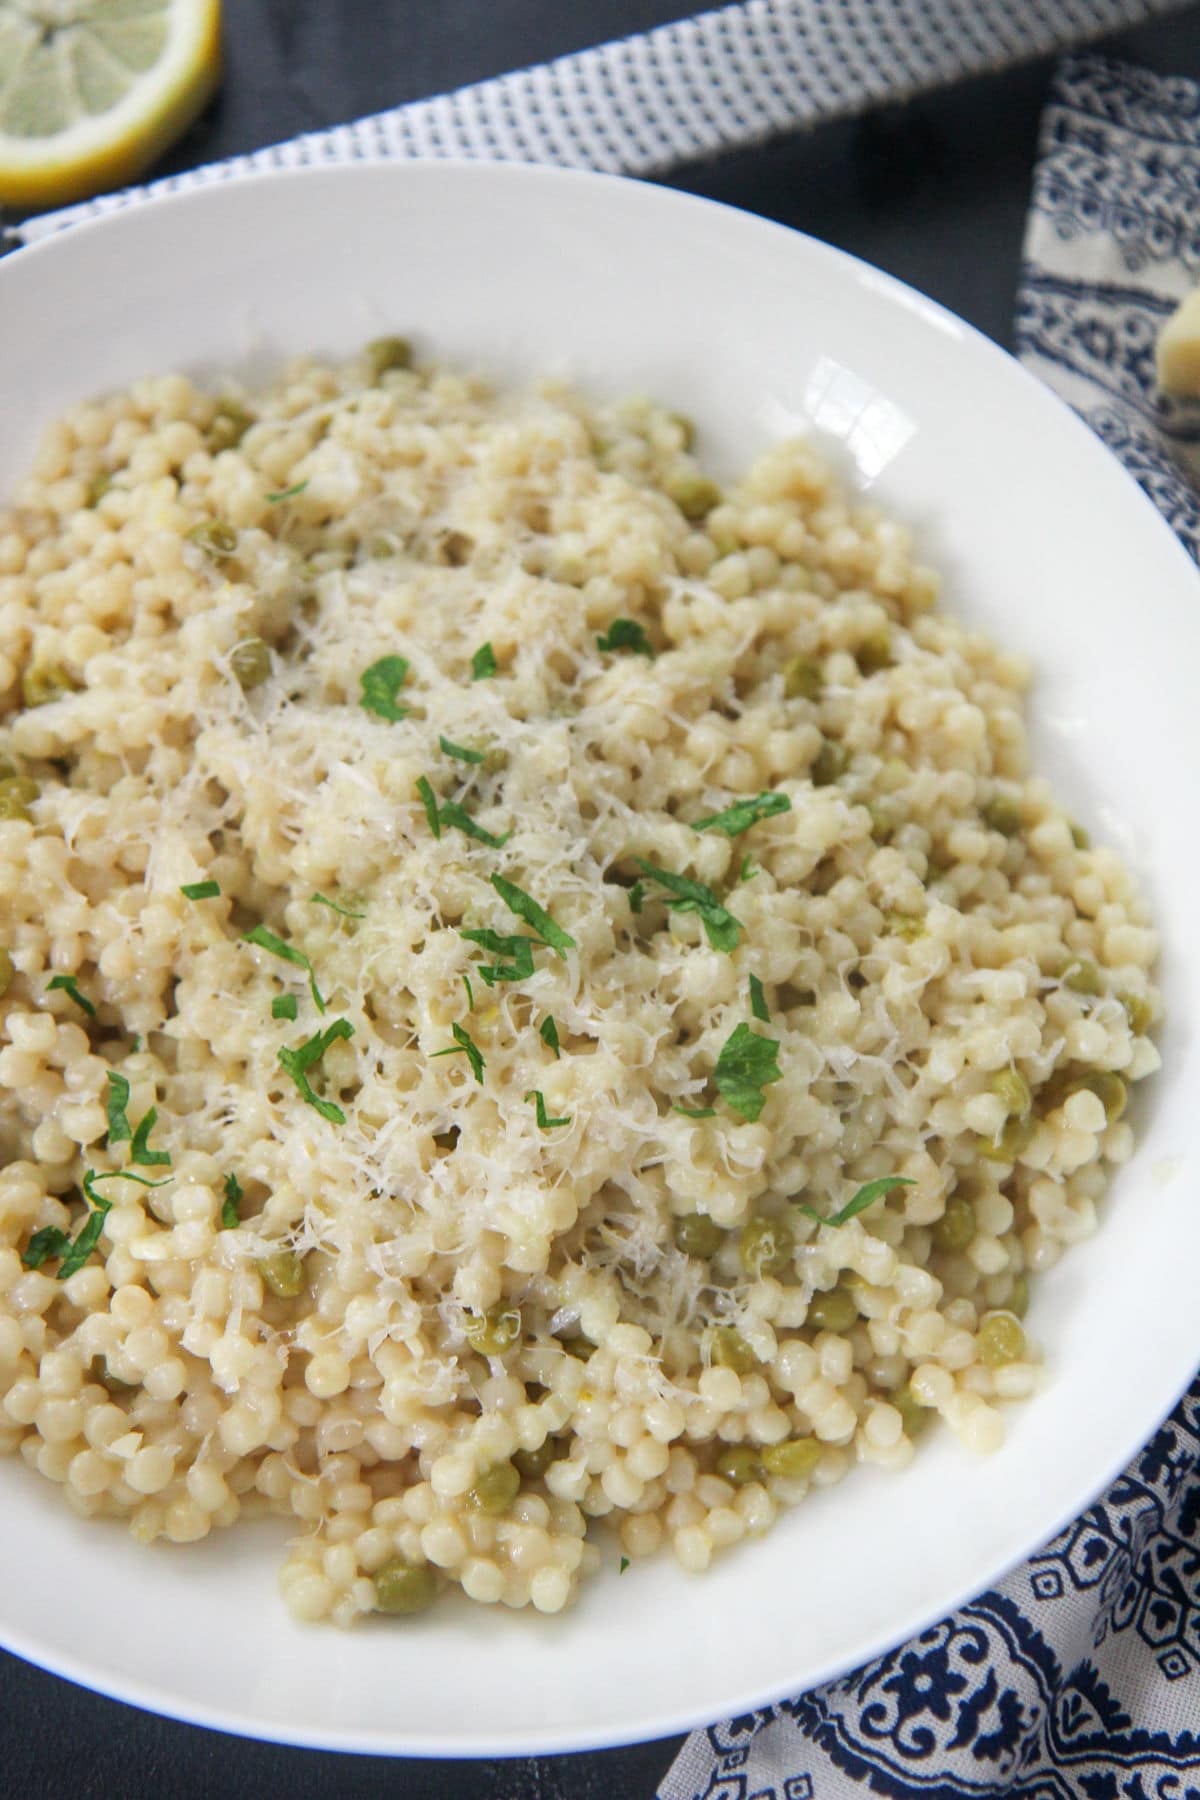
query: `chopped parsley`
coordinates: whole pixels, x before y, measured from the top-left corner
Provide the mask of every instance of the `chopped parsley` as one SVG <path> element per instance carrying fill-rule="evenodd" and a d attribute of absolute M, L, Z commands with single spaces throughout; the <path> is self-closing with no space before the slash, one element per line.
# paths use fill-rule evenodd
<path fill-rule="evenodd" d="M 489 987 L 500 981 L 513 981 L 525 979 L 534 974 L 533 947 L 535 941 L 521 934 L 501 934 L 486 928 L 462 930 L 460 934 L 463 938 L 475 943 L 495 957 L 509 960 L 479 966 L 479 973 Z"/>
<path fill-rule="evenodd" d="M 24 1267 L 38 1270 L 49 1258 L 61 1259 L 55 1278 L 64 1282 L 84 1266 L 97 1244 L 113 1202 L 98 1192 L 94 1184 L 99 1178 L 94 1171 L 88 1170 L 84 1176 L 83 1189 L 92 1209 L 73 1240 L 58 1227 L 46 1227 L 33 1234 L 22 1256 Z"/>
<path fill-rule="evenodd" d="M 743 1022 L 737 1026 L 721 1050 L 714 1073 L 715 1084 L 729 1105 L 744 1118 L 752 1122 L 759 1118 L 765 1101 L 764 1088 L 782 1078 L 778 1063 L 778 1041 L 755 1032 Z"/>
<path fill-rule="evenodd" d="M 576 940 L 554 922 L 551 916 L 525 891 L 500 875 L 492 874 L 491 884 L 509 909 L 528 924 L 548 946 L 555 950 L 564 961 L 567 949 L 577 948 Z"/>
<path fill-rule="evenodd" d="M 456 1022 L 451 1029 L 455 1042 L 453 1046 L 434 1053 L 435 1058 L 463 1053 L 467 1056 L 476 1081 L 482 1086 L 485 1063 L 483 1056 L 468 1033 Z"/>
<path fill-rule="evenodd" d="M 200 900 L 219 896 L 221 892 L 220 884 L 215 880 L 210 879 L 194 883 L 185 884 L 180 887 L 181 895 L 190 900 Z"/>
<path fill-rule="evenodd" d="M 643 874 L 667 890 L 670 897 L 667 902 L 670 909 L 679 912 L 693 912 L 699 914 L 711 947 L 719 951 L 732 954 L 738 943 L 742 925 L 720 902 L 711 888 L 690 878 L 660 868 L 638 856 L 636 861 Z"/>
<path fill-rule="evenodd" d="M 235 1228 L 240 1222 L 240 1205 L 244 1196 L 243 1190 L 236 1174 L 231 1172 L 224 1179 L 224 1199 L 221 1210 L 220 1223 L 222 1229 Z"/>
<path fill-rule="evenodd" d="M 540 1129 L 553 1129 L 571 1124 L 571 1117 L 551 1117 L 547 1114 L 544 1096 L 540 1090 L 529 1090 L 524 1097 L 526 1102 L 533 1101 L 535 1105 L 535 1111 L 537 1123 Z"/>
<path fill-rule="evenodd" d="M 821 1224 L 832 1227 L 840 1227 L 896 1188 L 915 1184 L 913 1178 L 886 1176 L 865 1183 L 837 1213 L 827 1217 L 820 1214 L 807 1203 L 800 1203 L 797 1209 Z"/>
<path fill-rule="evenodd" d="M 630 1557 L 624 1555 L 620 1558 L 619 1567 L 619 1574 L 624 1574 L 631 1565 Z"/>
<path fill-rule="evenodd" d="M 483 764 L 486 754 L 457 744 L 443 735 L 439 735 L 439 746 L 446 755 L 464 762 L 475 765 Z"/>
<path fill-rule="evenodd" d="M 642 880 L 638 880 L 629 888 L 628 897 L 631 912 L 639 916 L 643 909 L 645 894 L 645 884 Z"/>
<path fill-rule="evenodd" d="M 430 828 L 435 838 L 440 840 L 443 828 L 455 828 L 472 838 L 494 848 L 500 848 L 507 842 L 512 832 L 497 836 L 479 825 L 457 801 L 440 802 L 426 777 L 420 777 L 416 785 Z"/>
<path fill-rule="evenodd" d="M 293 1021 L 297 1018 L 298 1010 L 298 1004 L 294 994 L 275 995 L 271 1003 L 271 1014 L 273 1018 Z"/>
<path fill-rule="evenodd" d="M 736 803 L 722 811 L 693 822 L 691 828 L 698 833 L 719 831 L 730 838 L 739 835 L 761 820 L 791 811 L 791 800 L 784 794 L 765 791 L 753 798 Z"/>
<path fill-rule="evenodd" d="M 466 991 L 468 1002 L 469 1010 L 474 1011 L 475 1005 L 472 986 L 469 978 L 464 972 L 461 977 Z"/>
<path fill-rule="evenodd" d="M 277 504 L 295 497 L 302 493 L 310 485 L 307 479 L 278 492 L 269 493 L 266 497 L 268 504 Z"/>
<path fill-rule="evenodd" d="M 359 703 L 361 708 L 385 720 L 400 721 L 407 715 L 408 708 L 397 703 L 397 696 L 407 676 L 409 665 L 407 659 L 398 655 L 387 655 L 369 666 L 360 676 L 361 693 Z"/>
<path fill-rule="evenodd" d="M 497 673 L 497 661 L 491 641 L 485 643 L 473 654 L 471 663 L 472 673 L 472 682 L 489 678 Z"/>
<path fill-rule="evenodd" d="M 769 1022 L 770 1015 L 762 984 L 756 975 L 750 973 L 749 980 L 750 1004 L 753 1017 L 760 1022 Z"/>
<path fill-rule="evenodd" d="M 133 1132 L 130 1154 L 130 1163 L 140 1166 L 170 1166 L 171 1158 L 168 1152 L 149 1149 L 148 1141 L 149 1137 L 157 1121 L 157 1108 L 152 1106 Z"/>
<path fill-rule="evenodd" d="M 629 618 L 619 617 L 613 620 L 606 634 L 598 635 L 596 639 L 597 647 L 603 652 L 627 651 L 653 659 L 656 653 L 651 645 L 641 624 Z"/>
<path fill-rule="evenodd" d="M 132 1130 L 126 1112 L 131 1090 L 129 1081 L 118 1072 L 110 1070 L 107 1074 L 108 1096 L 106 1107 L 108 1125 L 106 1143 L 109 1148 L 121 1142 L 132 1140 Z"/>
<path fill-rule="evenodd" d="M 96 1007 L 79 989 L 76 977 L 69 975 L 55 975 L 48 983 L 47 991 L 62 990 L 89 1016 L 96 1017 Z"/>
<path fill-rule="evenodd" d="M 747 854 L 743 858 L 737 879 L 739 885 L 749 881 L 759 872 L 758 867 L 753 862 L 752 858 Z"/>
<path fill-rule="evenodd" d="M 556 1059 L 560 1057 L 561 1052 L 558 1031 L 554 1018 L 551 1014 L 543 1022 L 539 1029 L 539 1035 L 544 1043 L 552 1050 Z"/>
<path fill-rule="evenodd" d="M 345 1122 L 345 1113 L 335 1103 L 321 1099 L 314 1091 L 309 1081 L 307 1072 L 318 1062 L 333 1042 L 339 1039 L 348 1039 L 354 1035 L 354 1028 L 348 1019 L 338 1018 L 322 1031 L 309 1038 L 295 1050 L 284 1047 L 278 1051 L 278 1059 L 285 1072 L 291 1077 L 303 1099 L 331 1123 L 341 1124 Z"/>
<path fill-rule="evenodd" d="M 264 925 L 259 924 L 243 936 L 243 941 L 257 946 L 307 972 L 314 1002 L 319 1012 L 325 1013 L 326 1003 L 320 992 L 310 960 L 306 955 L 271 932 Z"/>
<path fill-rule="evenodd" d="M 715 1116 L 715 1109 L 711 1107 L 705 1107 L 693 1109 L 681 1105 L 677 1103 L 672 1103 L 671 1110 L 691 1119 L 707 1119 Z"/>
<path fill-rule="evenodd" d="M 345 906 L 317 891 L 312 894 L 311 902 L 325 907 L 345 918 L 358 920 L 365 917 L 365 913 L 357 911 Z"/>

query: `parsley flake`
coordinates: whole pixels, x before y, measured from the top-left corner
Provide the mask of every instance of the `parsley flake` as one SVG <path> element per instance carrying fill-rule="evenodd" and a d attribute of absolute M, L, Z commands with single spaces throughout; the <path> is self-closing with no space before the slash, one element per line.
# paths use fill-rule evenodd
<path fill-rule="evenodd" d="M 126 1112 L 131 1090 L 129 1081 L 118 1072 L 110 1070 L 107 1074 L 108 1096 L 106 1107 L 108 1127 L 105 1145 L 112 1147 L 121 1142 L 132 1140 L 132 1130 Z"/>
<path fill-rule="evenodd" d="M 464 972 L 461 977 L 466 991 L 468 1002 L 469 1010 L 474 1011 L 475 1004 L 473 994 L 472 986 L 469 978 Z"/>
<path fill-rule="evenodd" d="M 307 972 L 314 1002 L 319 1012 L 325 1013 L 326 1003 L 318 987 L 311 962 L 306 955 L 271 932 L 264 925 L 259 924 L 243 936 L 243 941 L 257 946 Z"/>
<path fill-rule="evenodd" d="M 832 1227 L 840 1227 L 896 1188 L 915 1184 L 913 1178 L 886 1176 L 865 1183 L 839 1211 L 831 1216 L 823 1216 L 807 1203 L 800 1203 L 797 1209 L 821 1224 Z"/>
<path fill-rule="evenodd" d="M 231 1229 L 237 1227 L 240 1222 L 240 1205 L 244 1195 L 241 1185 L 236 1174 L 231 1172 L 224 1179 L 224 1199 L 221 1210 L 220 1223 L 222 1229 Z"/>
<path fill-rule="evenodd" d="M 612 621 L 606 634 L 598 634 L 596 639 L 597 647 L 603 652 L 627 651 L 653 659 L 656 653 L 649 641 L 641 624 L 629 618 L 619 617 Z"/>
<path fill-rule="evenodd" d="M 482 764 L 485 760 L 485 753 L 457 744 L 443 735 L 439 735 L 439 746 L 446 755 L 464 762 L 475 765 Z"/>
<path fill-rule="evenodd" d="M 409 667 L 407 659 L 398 655 L 387 655 L 369 666 L 360 676 L 361 693 L 359 703 L 361 708 L 387 721 L 400 721 L 407 715 L 408 708 L 397 703 L 396 697 L 406 678 Z"/>
<path fill-rule="evenodd" d="M 721 1050 L 714 1073 L 715 1084 L 730 1106 L 751 1123 L 759 1119 L 766 1097 L 762 1089 L 781 1079 L 782 1073 L 778 1065 L 778 1041 L 755 1032 L 743 1022 L 737 1026 Z"/>
<path fill-rule="evenodd" d="M 551 1014 L 543 1022 L 539 1029 L 539 1035 L 544 1043 L 552 1050 L 557 1060 L 561 1054 L 560 1042 L 556 1022 Z"/>
<path fill-rule="evenodd" d="M 750 973 L 749 980 L 750 1004 L 753 1017 L 760 1022 L 769 1022 L 770 1015 L 762 983 L 756 975 Z"/>
<path fill-rule="evenodd" d="M 719 831 L 730 838 L 739 835 L 761 820 L 791 811 L 791 801 L 786 794 L 765 791 L 753 798 L 736 803 L 721 811 L 693 822 L 691 828 L 698 833 Z"/>
<path fill-rule="evenodd" d="M 326 896 L 318 891 L 313 893 L 311 897 L 311 902 L 325 907 L 345 918 L 358 920 L 365 917 L 365 913 L 353 910 Z"/>
<path fill-rule="evenodd" d="M 266 496 L 268 504 L 277 504 L 295 497 L 305 491 L 310 481 L 306 479 L 281 491 L 270 493 Z"/>
<path fill-rule="evenodd" d="M 112 1202 L 96 1190 L 95 1183 L 102 1177 L 88 1169 L 83 1180 L 83 1191 L 92 1209 L 73 1241 L 58 1227 L 46 1227 L 33 1234 L 22 1256 L 24 1266 L 35 1269 L 51 1258 L 61 1259 L 55 1278 L 63 1283 L 84 1266 L 97 1244 Z M 143 1185 L 161 1185 L 147 1182 Z"/>
<path fill-rule="evenodd" d="M 416 785 L 434 838 L 440 840 L 443 828 L 455 828 L 472 838 L 494 848 L 500 848 L 507 842 L 511 832 L 498 836 L 488 831 L 474 820 L 457 801 L 439 801 L 426 777 L 420 777 Z"/>
<path fill-rule="evenodd" d="M 660 868 L 638 856 L 635 860 L 645 876 L 667 890 L 670 897 L 666 903 L 672 911 L 697 913 L 700 917 L 710 944 L 716 950 L 731 954 L 737 945 L 743 925 L 720 902 L 711 888 L 690 878 Z"/>
<path fill-rule="evenodd" d="M 96 1017 L 96 1007 L 79 989 L 76 977 L 69 975 L 56 975 L 48 982 L 47 991 L 62 990 L 89 1016 Z"/>
<path fill-rule="evenodd" d="M 742 861 L 737 879 L 739 885 L 753 879 L 759 871 L 758 867 L 754 863 L 751 857 L 747 854 Z"/>
<path fill-rule="evenodd" d="M 468 1033 L 456 1023 L 451 1026 L 452 1035 L 455 1040 L 454 1045 L 434 1053 L 434 1058 L 464 1053 L 467 1057 L 476 1081 L 482 1086 L 485 1062 L 481 1053 Z"/>
<path fill-rule="evenodd" d="M 157 1108 L 152 1106 L 135 1129 L 131 1143 L 130 1163 L 140 1166 L 170 1166 L 171 1160 L 169 1153 L 150 1149 L 148 1145 L 148 1139 L 157 1121 Z"/>
<path fill-rule="evenodd" d="M 501 934 L 488 929 L 470 929 L 459 932 L 463 938 L 477 944 L 492 955 L 510 960 L 480 966 L 479 973 L 489 988 L 499 981 L 513 981 L 525 979 L 534 973 L 533 952 L 534 940 L 520 934 Z"/>
<path fill-rule="evenodd" d="M 619 1574 L 623 1575 L 631 1565 L 630 1557 L 624 1555 L 620 1558 L 619 1567 Z"/>
<path fill-rule="evenodd" d="M 185 884 L 180 887 L 181 894 L 186 898 L 192 901 L 216 897 L 221 894 L 220 884 L 215 880 L 205 880 L 200 882 Z"/>
<path fill-rule="evenodd" d="M 307 1071 L 318 1062 L 333 1042 L 339 1039 L 348 1039 L 354 1035 L 354 1028 L 348 1019 L 338 1018 L 322 1031 L 309 1038 L 295 1050 L 283 1046 L 277 1053 L 280 1064 L 293 1081 L 303 1099 L 331 1123 L 341 1124 L 345 1122 L 345 1113 L 335 1103 L 321 1099 L 314 1091 L 309 1081 Z"/>
<path fill-rule="evenodd" d="M 715 1116 L 715 1108 L 707 1107 L 694 1109 L 683 1106 L 677 1103 L 672 1103 L 671 1110 L 686 1117 L 694 1119 L 707 1119 Z"/>
<path fill-rule="evenodd" d="M 565 1126 L 571 1123 L 571 1116 L 555 1118 L 547 1114 L 544 1096 L 540 1090 L 530 1090 L 523 1096 L 526 1102 L 533 1101 L 535 1105 L 535 1111 L 537 1123 L 540 1129 L 551 1129 Z"/>
<path fill-rule="evenodd" d="M 298 1004 L 294 994 L 275 995 L 271 1003 L 271 1014 L 273 1018 L 293 1021 L 297 1018 L 298 1010 Z"/>
<path fill-rule="evenodd" d="M 549 947 L 553 948 L 564 960 L 568 949 L 577 948 L 576 940 L 555 923 L 553 919 L 528 893 L 502 876 L 492 874 L 491 884 L 510 911 L 525 921 Z"/>
<path fill-rule="evenodd" d="M 472 682 L 489 678 L 496 674 L 498 665 L 493 647 L 489 640 L 479 647 L 473 655 L 471 663 L 472 673 Z"/>

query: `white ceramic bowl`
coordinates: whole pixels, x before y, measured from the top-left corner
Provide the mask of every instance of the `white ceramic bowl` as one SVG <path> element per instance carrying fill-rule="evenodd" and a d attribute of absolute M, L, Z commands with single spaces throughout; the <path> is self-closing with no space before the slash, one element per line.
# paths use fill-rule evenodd
<path fill-rule="evenodd" d="M 642 388 L 698 418 L 703 451 L 722 474 L 772 438 L 810 428 L 835 441 L 859 484 L 916 524 L 925 553 L 947 573 L 945 604 L 1036 659 L 1036 751 L 1079 817 L 1128 855 L 1149 884 L 1165 939 L 1165 1070 L 1140 1108 L 1140 1150 L 1116 1182 L 1101 1232 L 1037 1286 L 1030 1320 L 1053 1377 L 1047 1393 L 1013 1412 L 1007 1448 L 977 1462 L 941 1434 L 901 1478 L 863 1469 L 697 1579 L 666 1557 L 594 1580 L 571 1615 L 549 1620 L 448 1604 L 420 1622 L 367 1625 L 350 1634 L 293 1624 L 276 1593 L 279 1532 L 245 1527 L 190 1549 L 137 1548 L 118 1527 L 76 1521 L 55 1491 L 13 1460 L 0 1469 L 0 1639 L 19 1654 L 125 1700 L 233 1731 L 334 1748 L 462 1755 L 555 1750 L 649 1737 L 738 1712 L 847 1670 L 981 1589 L 1075 1514 L 1110 1479 L 1171 1406 L 1197 1363 L 1199 1011 L 1196 671 L 1200 668 L 1200 581 L 1150 504 L 1085 428 L 996 347 L 922 297 L 845 256 L 769 223 L 646 185 L 523 167 L 436 165 L 308 170 L 203 190 L 77 228 L 0 266 L 0 495 L 12 490 L 42 426 L 70 402 L 152 371 L 252 370 L 298 350 L 344 351 L 385 330 L 412 332 L 423 349 L 513 378 L 554 369 L 609 394 Z"/>

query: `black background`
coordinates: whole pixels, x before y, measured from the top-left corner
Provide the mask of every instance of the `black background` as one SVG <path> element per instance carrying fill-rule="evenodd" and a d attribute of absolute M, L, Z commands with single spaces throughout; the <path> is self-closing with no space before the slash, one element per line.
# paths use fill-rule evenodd
<path fill-rule="evenodd" d="M 766 215 L 838 245 L 914 284 L 1008 346 L 1030 181 L 1052 64 L 1040 62 L 859 121 L 836 125 L 678 172 L 667 184 Z M 0 1797 L 4 1800 L 291 1800 L 359 1800 L 383 1794 L 419 1800 L 649 1800 L 674 1755 L 678 1739 L 588 1754 L 504 1761 L 438 1762 L 343 1756 L 254 1743 L 166 1721 L 91 1695 L 0 1652 Z M 226 0 L 226 77 L 216 102 L 154 175 L 184 169 L 683 17 L 696 8 L 682 0 L 389 0 Z M 1200 6 L 1105 41 L 1102 48 L 1166 73 L 1200 76 Z M 115 1620 L 114 1630 L 156 1628 L 154 1621 Z"/>

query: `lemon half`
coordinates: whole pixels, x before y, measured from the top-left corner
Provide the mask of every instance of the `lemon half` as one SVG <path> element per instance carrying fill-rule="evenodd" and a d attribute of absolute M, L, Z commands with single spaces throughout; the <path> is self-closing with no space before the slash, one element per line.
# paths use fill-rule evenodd
<path fill-rule="evenodd" d="M 61 204 L 136 179 L 193 121 L 214 91 L 220 76 L 220 0 L 0 0 L 0 203 L 31 209 Z"/>

